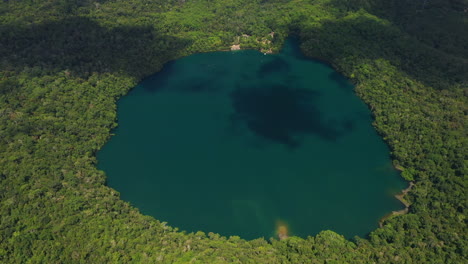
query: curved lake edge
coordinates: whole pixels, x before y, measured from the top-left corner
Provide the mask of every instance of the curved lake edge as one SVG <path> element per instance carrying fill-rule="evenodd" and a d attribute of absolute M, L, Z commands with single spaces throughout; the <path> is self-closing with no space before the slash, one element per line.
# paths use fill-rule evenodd
<path fill-rule="evenodd" d="M 406 199 L 404 199 L 407 194 L 411 191 L 414 186 L 415 185 L 413 181 L 410 181 L 408 187 L 404 189 L 398 194 L 397 193 L 394 197 L 402 203 L 405 207 L 404 209 L 393 211 L 383 217 L 379 220 L 379 228 L 383 228 L 385 221 L 396 216 L 407 214 L 411 205 Z"/>
<path fill-rule="evenodd" d="M 411 205 L 409 202 L 404 199 L 414 186 L 414 181 L 408 181 L 403 178 L 401 174 L 404 170 L 401 166 L 395 165 L 394 160 L 390 154 L 389 156 L 392 161 L 393 167 L 397 172 L 398 170 L 400 178 L 409 184 L 407 188 L 401 189 L 400 193 L 394 195 L 394 198 L 400 202 L 404 207 L 403 209 L 390 212 L 379 219 L 378 224 L 379 224 L 379 228 L 383 228 L 386 221 L 394 217 L 402 215 L 407 214 Z M 298 46 L 301 53 L 306 59 L 315 61 L 320 63 L 326 66 L 331 68 L 345 78 L 349 82 L 353 84 L 353 86 L 360 85 L 352 79 L 345 75 L 333 64 L 323 58 L 312 56 L 306 55 L 300 47 L 301 41 L 297 38 L 293 36 L 293 39 L 298 42 Z M 253 50 L 266 55 L 280 54 L 281 49 L 270 52 L 265 53 L 257 49 L 242 49 L 239 44 L 239 49 L 232 50 L 232 49 L 219 50 L 219 52 L 236 52 L 244 50 Z M 354 95 L 358 97 L 367 107 L 372 114 L 372 120 L 375 121 L 375 116 L 374 109 L 366 102 L 362 98 L 359 94 L 355 92 L 355 88 L 353 90 Z M 289 239 L 289 237 L 298 237 L 294 236 L 290 236 L 286 234 L 279 229 L 277 231 L 279 240 Z M 372 126 L 379 136 L 391 150 L 391 145 L 384 139 L 382 134 L 377 130 L 372 122 Z M 284 45 L 288 38 L 282 43 L 284 47 Z M 375 230 L 368 232 L 370 233 Z"/>
<path fill-rule="evenodd" d="M 296 35 L 291 37 L 287 37 L 282 43 L 282 47 L 277 50 L 274 48 L 272 52 L 263 52 L 257 49 L 244 49 L 238 44 L 239 49 L 226 49 L 218 50 L 218 52 L 236 52 L 246 50 L 251 50 L 256 51 L 265 55 L 271 55 L 280 53 L 285 43 L 288 39 L 292 39 L 298 43 L 298 47 L 300 52 L 306 59 L 315 61 L 320 63 L 326 66 L 331 68 L 338 73 L 354 86 L 360 85 L 352 79 L 342 73 L 336 66 L 325 59 L 320 57 L 307 55 L 300 47 L 301 41 Z M 390 154 L 389 156 L 392 161 L 393 167 L 398 173 L 401 178 L 410 185 L 406 189 L 401 189 L 400 193 L 394 195 L 395 199 L 397 199 L 406 208 L 399 210 L 390 212 L 382 217 L 378 222 L 381 229 L 384 225 L 385 221 L 395 216 L 403 215 L 409 212 L 410 203 L 403 198 L 410 192 L 414 185 L 414 181 L 408 181 L 404 179 L 400 174 L 405 170 L 393 162 L 395 161 Z M 353 93 L 364 103 L 372 114 L 372 120 L 375 121 L 375 113 L 373 108 L 366 102 L 362 98 L 354 89 Z M 377 130 L 373 123 L 372 125 L 375 130 L 388 147 L 391 149 L 391 145 L 384 139 L 382 134 Z M 278 231 L 279 234 L 278 237 L 281 240 L 286 239 L 290 236 L 285 235 Z"/>
<path fill-rule="evenodd" d="M 168 64 L 185 57 L 198 54 L 217 52 L 232 52 L 232 53 L 251 50 L 266 55 L 272 55 L 279 54 L 287 41 L 287 38 L 282 44 L 281 49 L 266 53 L 257 49 L 251 48 L 235 50 L 223 49 L 198 52 L 184 54 L 177 56 L 173 59 L 167 61 L 155 72 L 147 76 L 140 79 L 137 83 L 139 83 L 161 72 Z M 384 226 L 384 222 L 390 218 L 408 213 L 410 205 L 404 198 L 414 185 L 414 182 L 411 181 L 409 187 L 402 189 L 400 193 L 393 195 L 393 197 L 403 204 L 405 208 L 401 210 L 391 212 L 381 218 L 378 222 L 380 228 Z M 300 47 L 301 41 L 296 39 L 298 45 L 298 49 L 303 58 L 309 60 L 322 64 L 332 69 L 339 74 L 354 86 L 360 85 L 358 83 L 348 77 L 338 70 L 336 66 L 324 59 L 319 57 L 310 56 L 304 53 Z M 353 92 L 359 99 L 362 102 L 366 105 L 371 114 L 372 120 L 375 121 L 375 114 L 372 107 L 366 102 L 362 98 L 353 87 Z M 276 230 L 277 235 L 279 240 L 283 240 L 292 237 L 306 239 L 295 235 L 290 236 L 282 230 Z M 374 122 L 372 122 L 372 126 L 386 146 L 391 150 L 391 145 L 385 140 L 379 130 L 374 126 Z M 408 182 L 402 177 L 400 172 L 402 171 L 399 167 L 395 165 L 394 160 L 390 154 L 389 156 L 394 169 L 399 172 L 398 174 L 403 181 Z M 201 231 L 195 231 L 191 232 L 185 231 L 179 228 L 168 225 L 177 232 L 188 233 L 196 233 Z M 123 95 L 118 98 L 119 99 L 125 96 L 136 87 L 136 85 L 131 88 Z M 144 214 L 153 218 L 161 223 L 168 223 L 148 214 Z M 239 237 L 236 235 L 219 235 L 222 237 Z M 329 229 L 325 229 L 314 235 L 309 235 L 313 237 Z M 377 229 L 372 229 L 365 237 L 366 237 Z M 249 241 L 257 239 L 248 239 L 240 238 L 244 240 Z M 133 205 L 132 206 L 141 212 L 137 206 Z M 112 130 L 114 131 L 117 129 L 118 125 Z M 112 131 L 109 136 L 113 136 Z M 206 232 L 210 234 L 215 232 Z M 274 237 L 270 237 L 270 239 L 275 239 Z M 106 186 L 110 187 L 106 182 Z M 348 238 L 347 240 L 354 240 Z"/>

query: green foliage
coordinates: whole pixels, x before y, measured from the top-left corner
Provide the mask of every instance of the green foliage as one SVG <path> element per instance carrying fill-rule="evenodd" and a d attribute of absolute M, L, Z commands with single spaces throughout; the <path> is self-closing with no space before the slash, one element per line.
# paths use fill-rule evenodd
<path fill-rule="evenodd" d="M 467 258 L 466 200 L 467 150 L 466 104 L 468 44 L 464 1 L 296 0 L 248 0 L 96 1 L 11 1 L 0 2 L 0 215 L 0 262 L 5 263 L 234 263 L 398 263 L 464 263 Z M 375 127 L 391 148 L 394 164 L 403 169 L 402 176 L 416 183 L 405 199 L 411 203 L 408 214 L 390 218 L 366 239 L 357 238 L 352 242 L 329 230 L 305 239 L 294 237 L 281 241 L 259 239 L 251 241 L 201 232 L 186 234 L 141 213 L 119 198 L 118 192 L 105 186 L 105 174 L 96 169 L 95 153 L 103 146 L 116 126 L 116 101 L 144 77 L 160 70 L 165 62 L 193 53 L 228 49 L 231 45 L 240 43 L 243 48 L 278 51 L 288 33 L 299 35 L 305 54 L 328 62 L 356 84 L 356 93 L 370 106 L 375 118 Z"/>

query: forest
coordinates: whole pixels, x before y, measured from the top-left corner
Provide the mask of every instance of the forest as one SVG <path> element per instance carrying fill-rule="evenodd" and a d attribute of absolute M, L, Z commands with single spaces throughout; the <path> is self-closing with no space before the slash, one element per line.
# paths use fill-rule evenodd
<path fill-rule="evenodd" d="M 0 7 L 0 263 L 466 263 L 468 259 L 467 201 L 468 143 L 466 117 L 468 107 L 468 0 L 222 0 L 56 0 L 36 1 L 3 0 Z M 371 109 L 376 129 L 390 147 L 393 163 L 404 179 L 415 184 L 404 198 L 409 205 L 408 213 L 387 218 L 380 227 L 366 236 L 348 240 L 329 229 L 308 238 L 291 237 L 283 240 L 263 238 L 247 241 L 237 236 L 225 237 L 209 232 L 187 233 L 140 212 L 122 199 L 118 192 L 106 186 L 106 174 L 96 168 L 96 152 L 106 143 L 117 124 L 116 101 L 144 78 L 161 70 L 166 62 L 195 53 L 228 50 L 236 43 L 243 49 L 278 52 L 288 36 L 297 36 L 305 55 L 328 63 L 352 82 L 358 95 Z"/>

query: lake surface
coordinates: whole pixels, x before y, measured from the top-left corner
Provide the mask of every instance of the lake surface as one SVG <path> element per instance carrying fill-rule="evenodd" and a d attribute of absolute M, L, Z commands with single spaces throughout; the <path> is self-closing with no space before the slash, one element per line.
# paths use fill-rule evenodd
<path fill-rule="evenodd" d="M 114 135 L 98 154 L 99 168 L 106 172 L 109 186 L 120 192 L 122 199 L 128 201 L 144 213 L 188 232 L 204 231 L 229 236 L 234 234 L 246 239 L 277 237 L 275 233 L 280 223 L 288 227 L 290 235 L 305 237 L 316 234 L 322 230 L 333 230 L 350 238 L 356 235 L 363 236 L 378 227 L 378 220 L 389 212 L 404 208 L 393 196 L 407 185 L 392 167 L 388 148 L 373 128 L 371 114 L 364 103 L 354 94 L 352 84 L 328 66 L 302 57 L 296 42 L 289 40 L 280 54 L 265 55 L 256 51 L 217 52 L 193 55 L 168 63 L 163 70 L 142 82 L 118 102 L 118 126 Z"/>

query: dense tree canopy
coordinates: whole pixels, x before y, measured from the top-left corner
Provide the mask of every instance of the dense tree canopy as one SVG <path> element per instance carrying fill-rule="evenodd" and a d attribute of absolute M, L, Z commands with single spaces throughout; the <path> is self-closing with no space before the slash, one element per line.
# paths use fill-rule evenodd
<path fill-rule="evenodd" d="M 467 151 L 468 39 L 467 0 L 406 1 L 360 0 L 115 0 L 70 0 L 24 1 L 10 0 L 0 2 L 0 260 L 4 263 L 173 263 L 287 263 L 461 263 L 466 262 L 468 253 L 466 219 Z M 410 205 L 408 214 L 387 218 L 382 226 L 367 237 L 348 241 L 332 231 L 324 231 L 314 237 L 246 241 L 238 237 L 222 237 L 216 234 L 199 232 L 187 234 L 147 216 L 120 199 L 118 193 L 105 185 L 105 173 L 97 170 L 95 153 L 104 145 L 116 123 L 116 101 L 144 77 L 160 70 L 166 62 L 192 53 L 229 49 L 232 44 L 264 51 L 278 51 L 287 35 L 298 35 L 304 54 L 326 61 L 356 84 L 356 92 L 369 106 L 375 117 L 374 125 L 391 148 L 394 164 L 414 186 L 404 198 Z"/>

